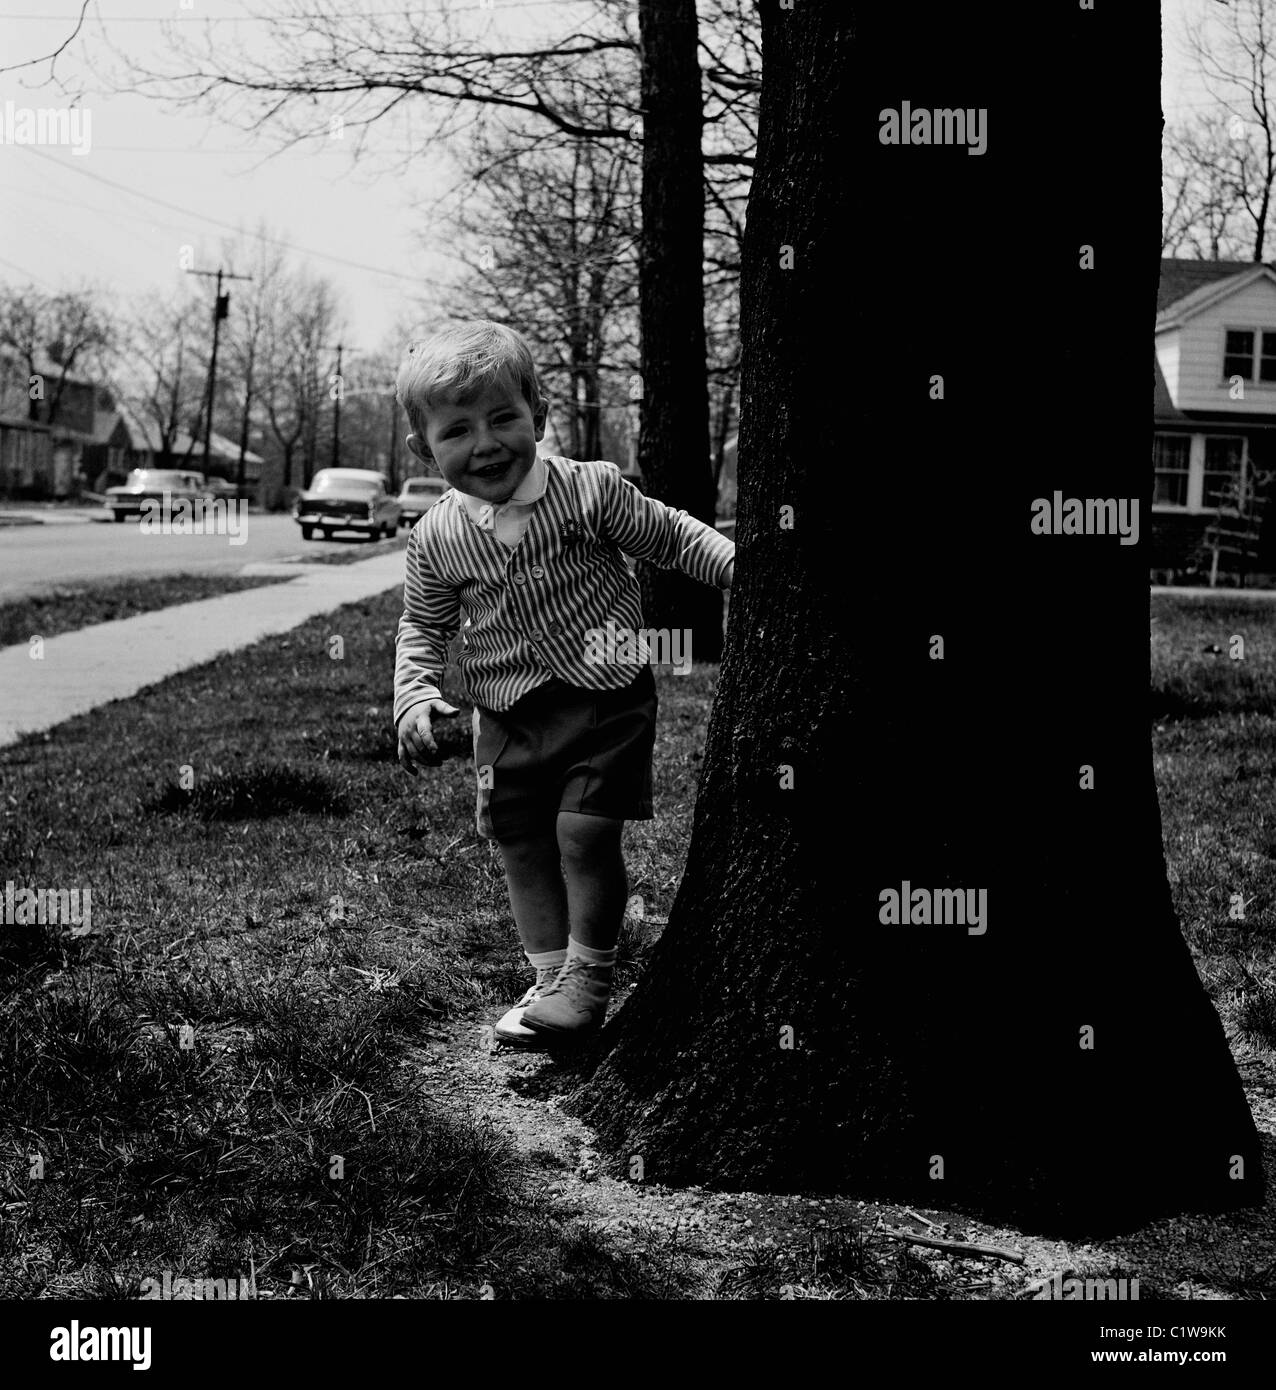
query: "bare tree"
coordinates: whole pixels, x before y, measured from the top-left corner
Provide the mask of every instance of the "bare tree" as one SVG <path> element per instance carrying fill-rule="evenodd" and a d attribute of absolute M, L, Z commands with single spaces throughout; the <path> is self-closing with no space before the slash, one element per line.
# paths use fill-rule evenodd
<path fill-rule="evenodd" d="M 1163 178 L 1162 254 L 1189 255 L 1199 259 L 1246 259 L 1256 248 L 1254 210 L 1262 204 L 1260 164 L 1249 130 L 1236 118 L 1216 110 L 1171 130 L 1166 137 Z"/>
<path fill-rule="evenodd" d="M 28 418 L 54 424 L 59 423 L 59 410 L 67 382 L 78 368 L 92 366 L 100 371 L 104 354 L 111 348 L 113 337 L 110 316 L 99 292 L 88 288 L 50 293 L 28 286 L 15 289 L 0 286 L 0 343 L 26 371 L 29 380 L 38 377 L 40 389 L 28 394 Z M 50 362 L 58 369 L 54 374 L 47 371 Z"/>
<path fill-rule="evenodd" d="M 1276 0 L 1233 0 L 1226 7 L 1214 6 L 1186 28 L 1187 49 L 1219 111 L 1215 117 L 1176 133 L 1170 151 L 1174 159 L 1187 164 L 1186 183 L 1197 191 L 1178 197 L 1184 178 L 1171 185 L 1171 210 L 1179 221 L 1196 206 L 1195 245 L 1205 245 L 1217 258 L 1234 215 L 1245 223 L 1250 260 L 1263 262 L 1276 168 Z M 1172 240 L 1183 241 L 1181 232 Z"/>
<path fill-rule="evenodd" d="M 564 430 L 568 452 L 575 458 L 601 457 L 603 411 L 624 409 L 629 378 L 638 371 L 637 312 L 638 168 L 625 148 L 586 139 L 548 144 L 515 127 L 477 136 L 465 161 L 471 192 L 455 218 L 459 230 L 467 237 L 473 268 L 449 307 L 460 317 L 493 317 L 517 325 L 532 341 L 559 428 Z"/>
<path fill-rule="evenodd" d="M 244 483 L 244 459 L 247 452 L 250 429 L 257 415 L 264 375 L 270 364 L 266 358 L 267 340 L 274 320 L 284 312 L 286 250 L 261 226 L 255 239 L 257 247 L 247 263 L 251 280 L 232 286 L 232 305 L 226 341 L 226 367 L 224 397 L 238 419 L 238 459 L 235 484 L 242 489 Z M 225 257 L 232 266 L 245 258 L 238 247 L 225 247 Z"/>
<path fill-rule="evenodd" d="M 130 80 L 142 93 L 214 109 L 221 117 L 250 130 L 274 129 L 288 145 L 353 133 L 355 153 L 362 153 L 368 130 L 391 115 L 403 116 L 417 144 L 449 137 L 473 122 L 485 109 L 524 113 L 571 137 L 628 139 L 632 116 L 615 123 L 616 92 L 631 89 L 638 39 L 625 28 L 626 6 L 607 0 L 591 5 L 562 5 L 565 16 L 559 32 L 546 34 L 540 26 L 534 38 L 494 37 L 481 7 L 459 6 L 440 0 L 411 9 L 362 11 L 335 0 L 294 0 L 292 14 L 257 14 L 251 40 L 226 39 L 224 31 L 209 26 L 197 37 L 184 25 L 168 29 L 173 60 L 158 71 L 129 62 Z M 412 132 L 411 121 L 423 108 L 428 114 L 423 133 Z"/>
<path fill-rule="evenodd" d="M 159 467 L 174 467 L 179 434 L 187 434 L 186 460 L 192 452 L 204 385 L 204 366 L 207 356 L 207 330 L 200 302 L 153 293 L 141 301 L 125 326 L 125 348 L 114 381 L 115 392 L 149 429 L 158 452 Z"/>
<path fill-rule="evenodd" d="M 282 285 L 283 310 L 269 318 L 263 339 L 264 373 L 261 397 L 267 422 L 283 456 L 283 487 L 293 487 L 292 470 L 297 451 L 301 450 L 302 486 L 308 486 L 315 468 L 320 417 L 327 395 L 331 353 L 328 348 L 338 327 L 335 295 L 326 280 L 302 272 L 286 278 Z"/>

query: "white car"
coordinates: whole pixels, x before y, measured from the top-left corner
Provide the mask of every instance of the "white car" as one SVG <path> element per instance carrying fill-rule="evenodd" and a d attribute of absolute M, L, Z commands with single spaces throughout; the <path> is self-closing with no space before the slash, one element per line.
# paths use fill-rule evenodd
<path fill-rule="evenodd" d="M 440 476 L 427 476 L 407 479 L 398 498 L 401 524 L 411 527 L 449 488 L 449 484 Z"/>
<path fill-rule="evenodd" d="M 106 504 L 116 522 L 122 522 L 129 516 L 140 516 L 144 502 L 163 503 L 166 496 L 172 500 L 180 499 L 193 503 L 197 500 L 210 498 L 211 492 L 202 473 L 184 470 L 137 469 L 130 472 L 124 484 L 106 489 Z"/>

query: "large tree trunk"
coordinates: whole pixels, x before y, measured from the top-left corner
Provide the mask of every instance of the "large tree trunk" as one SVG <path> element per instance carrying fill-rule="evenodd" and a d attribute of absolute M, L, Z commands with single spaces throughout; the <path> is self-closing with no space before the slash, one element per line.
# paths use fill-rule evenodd
<path fill-rule="evenodd" d="M 909 35 L 916 11 L 857 13 L 887 33 L 854 36 L 851 5 L 763 5 L 764 70 L 759 157 L 744 250 L 737 584 L 684 877 L 665 932 L 636 990 L 602 1036 L 600 1067 L 574 1100 L 624 1170 L 637 1153 L 648 1181 L 766 1190 L 826 1189 L 975 1210 L 1061 1230 L 1131 1224 L 1158 1212 L 1256 1203 L 1264 1187 L 1257 1139 L 1218 1018 L 1199 983 L 1169 902 L 1149 748 L 1147 574 L 1140 549 L 1113 538 L 1031 535 L 1031 500 L 1053 493 L 1146 498 L 1150 388 L 1146 363 L 1157 267 L 1155 18 L 1124 36 L 1116 21 L 1083 49 L 1090 83 L 1110 96 L 1102 124 L 1125 131 L 1117 180 L 1105 186 L 1063 103 L 1034 101 L 1031 72 L 997 76 L 997 18 L 934 5 L 923 26 L 932 72 Z M 940 90 L 943 63 L 996 112 L 1031 111 L 1032 121 L 992 120 L 989 155 L 880 146 L 876 111 L 910 93 Z M 985 930 L 883 923 L 881 893 L 911 887 L 987 890 Z M 1061 187 L 1069 198 L 1068 230 L 1012 252 L 1004 234 L 1014 205 L 1020 227 L 1045 227 Z M 1100 227 L 1107 279 L 1079 271 L 1075 226 Z M 1062 383 L 1080 433 L 1044 416 L 1040 380 Z M 891 209 L 890 254 L 869 235 Z M 945 256 L 934 257 L 935 210 L 944 211 Z M 855 152 L 840 127 L 848 111 L 861 119 Z M 853 86 L 850 71 L 857 44 L 872 45 Z M 1051 170 L 1039 189 L 1024 187 L 1027 168 Z M 945 377 L 945 398 L 931 401 L 931 374 Z M 1095 767 L 1095 790 L 1081 790 L 1081 765 Z"/>
<path fill-rule="evenodd" d="M 642 405 L 638 458 L 647 493 L 712 525 L 716 501 L 710 462 L 706 348 L 703 309 L 703 223 L 702 112 L 695 0 L 640 0 L 639 14 L 642 57 L 643 161 L 641 207 L 640 302 Z M 640 565 L 646 621 L 653 626 L 692 629 L 692 659 L 715 662 L 722 655 L 722 593 L 677 573 Z"/>

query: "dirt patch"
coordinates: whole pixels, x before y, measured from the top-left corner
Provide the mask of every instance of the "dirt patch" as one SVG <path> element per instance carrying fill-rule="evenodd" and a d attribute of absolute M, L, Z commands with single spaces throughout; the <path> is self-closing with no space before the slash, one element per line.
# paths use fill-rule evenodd
<path fill-rule="evenodd" d="M 444 1026 L 433 1048 L 415 1052 L 405 1066 L 422 1073 L 426 1091 L 453 1106 L 474 1110 L 509 1135 L 565 1218 L 591 1226 L 619 1252 L 676 1262 L 696 1298 L 1031 1299 L 1047 1279 L 1138 1278 L 1140 1298 L 1209 1300 L 1263 1297 L 1276 1288 L 1276 1196 L 1270 1195 L 1265 1210 L 1216 1217 L 1186 1215 L 1157 1222 L 1119 1239 L 1075 1245 L 945 1211 L 821 1194 L 729 1193 L 615 1179 L 601 1172 L 595 1137 L 586 1125 L 561 1110 L 562 1097 L 577 1085 L 581 1068 L 568 1057 L 503 1047 L 486 1051 L 485 1034 L 495 1015 L 478 1011 Z M 1241 1067 L 1255 1120 L 1264 1139 L 1271 1195 L 1276 1175 L 1276 1085 L 1265 1059 L 1254 1057 Z M 910 1233 L 932 1240 L 996 1247 L 1022 1256 L 1022 1263 L 911 1244 L 888 1233 Z"/>

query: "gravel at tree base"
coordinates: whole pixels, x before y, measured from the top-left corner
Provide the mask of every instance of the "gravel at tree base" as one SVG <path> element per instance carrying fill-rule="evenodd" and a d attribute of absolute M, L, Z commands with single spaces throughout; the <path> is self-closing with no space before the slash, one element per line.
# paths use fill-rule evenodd
<path fill-rule="evenodd" d="M 512 1139 L 567 1218 L 594 1227 L 617 1252 L 678 1259 L 696 1298 L 764 1297 L 787 1299 L 1029 1299 L 1053 1276 L 1138 1279 L 1140 1300 L 1222 1300 L 1263 1298 L 1276 1289 L 1276 1182 L 1269 1182 L 1265 1209 L 1216 1215 L 1187 1214 L 1148 1225 L 1126 1235 L 1082 1244 L 1053 1240 L 950 1212 L 822 1194 L 787 1195 L 667 1188 L 657 1183 L 608 1177 L 589 1128 L 560 1109 L 562 1098 L 580 1082 L 580 1067 L 551 1054 L 502 1046 L 487 1051 L 483 1039 L 495 1016 L 479 1012 L 446 1025 L 433 1049 L 415 1052 L 408 1066 L 421 1068 L 427 1090 L 442 1101 L 476 1113 Z M 831 1251 L 857 1233 L 887 1269 L 905 1247 L 920 1264 L 903 1293 L 878 1279 L 839 1273 L 827 1279 L 811 1277 L 823 1246 Z M 1271 1173 L 1276 1149 L 1276 1094 L 1270 1056 L 1232 1041 Z M 992 1246 L 1023 1255 L 1022 1265 L 993 1256 L 971 1256 L 899 1242 L 881 1232 L 907 1232 L 934 1239 Z"/>

